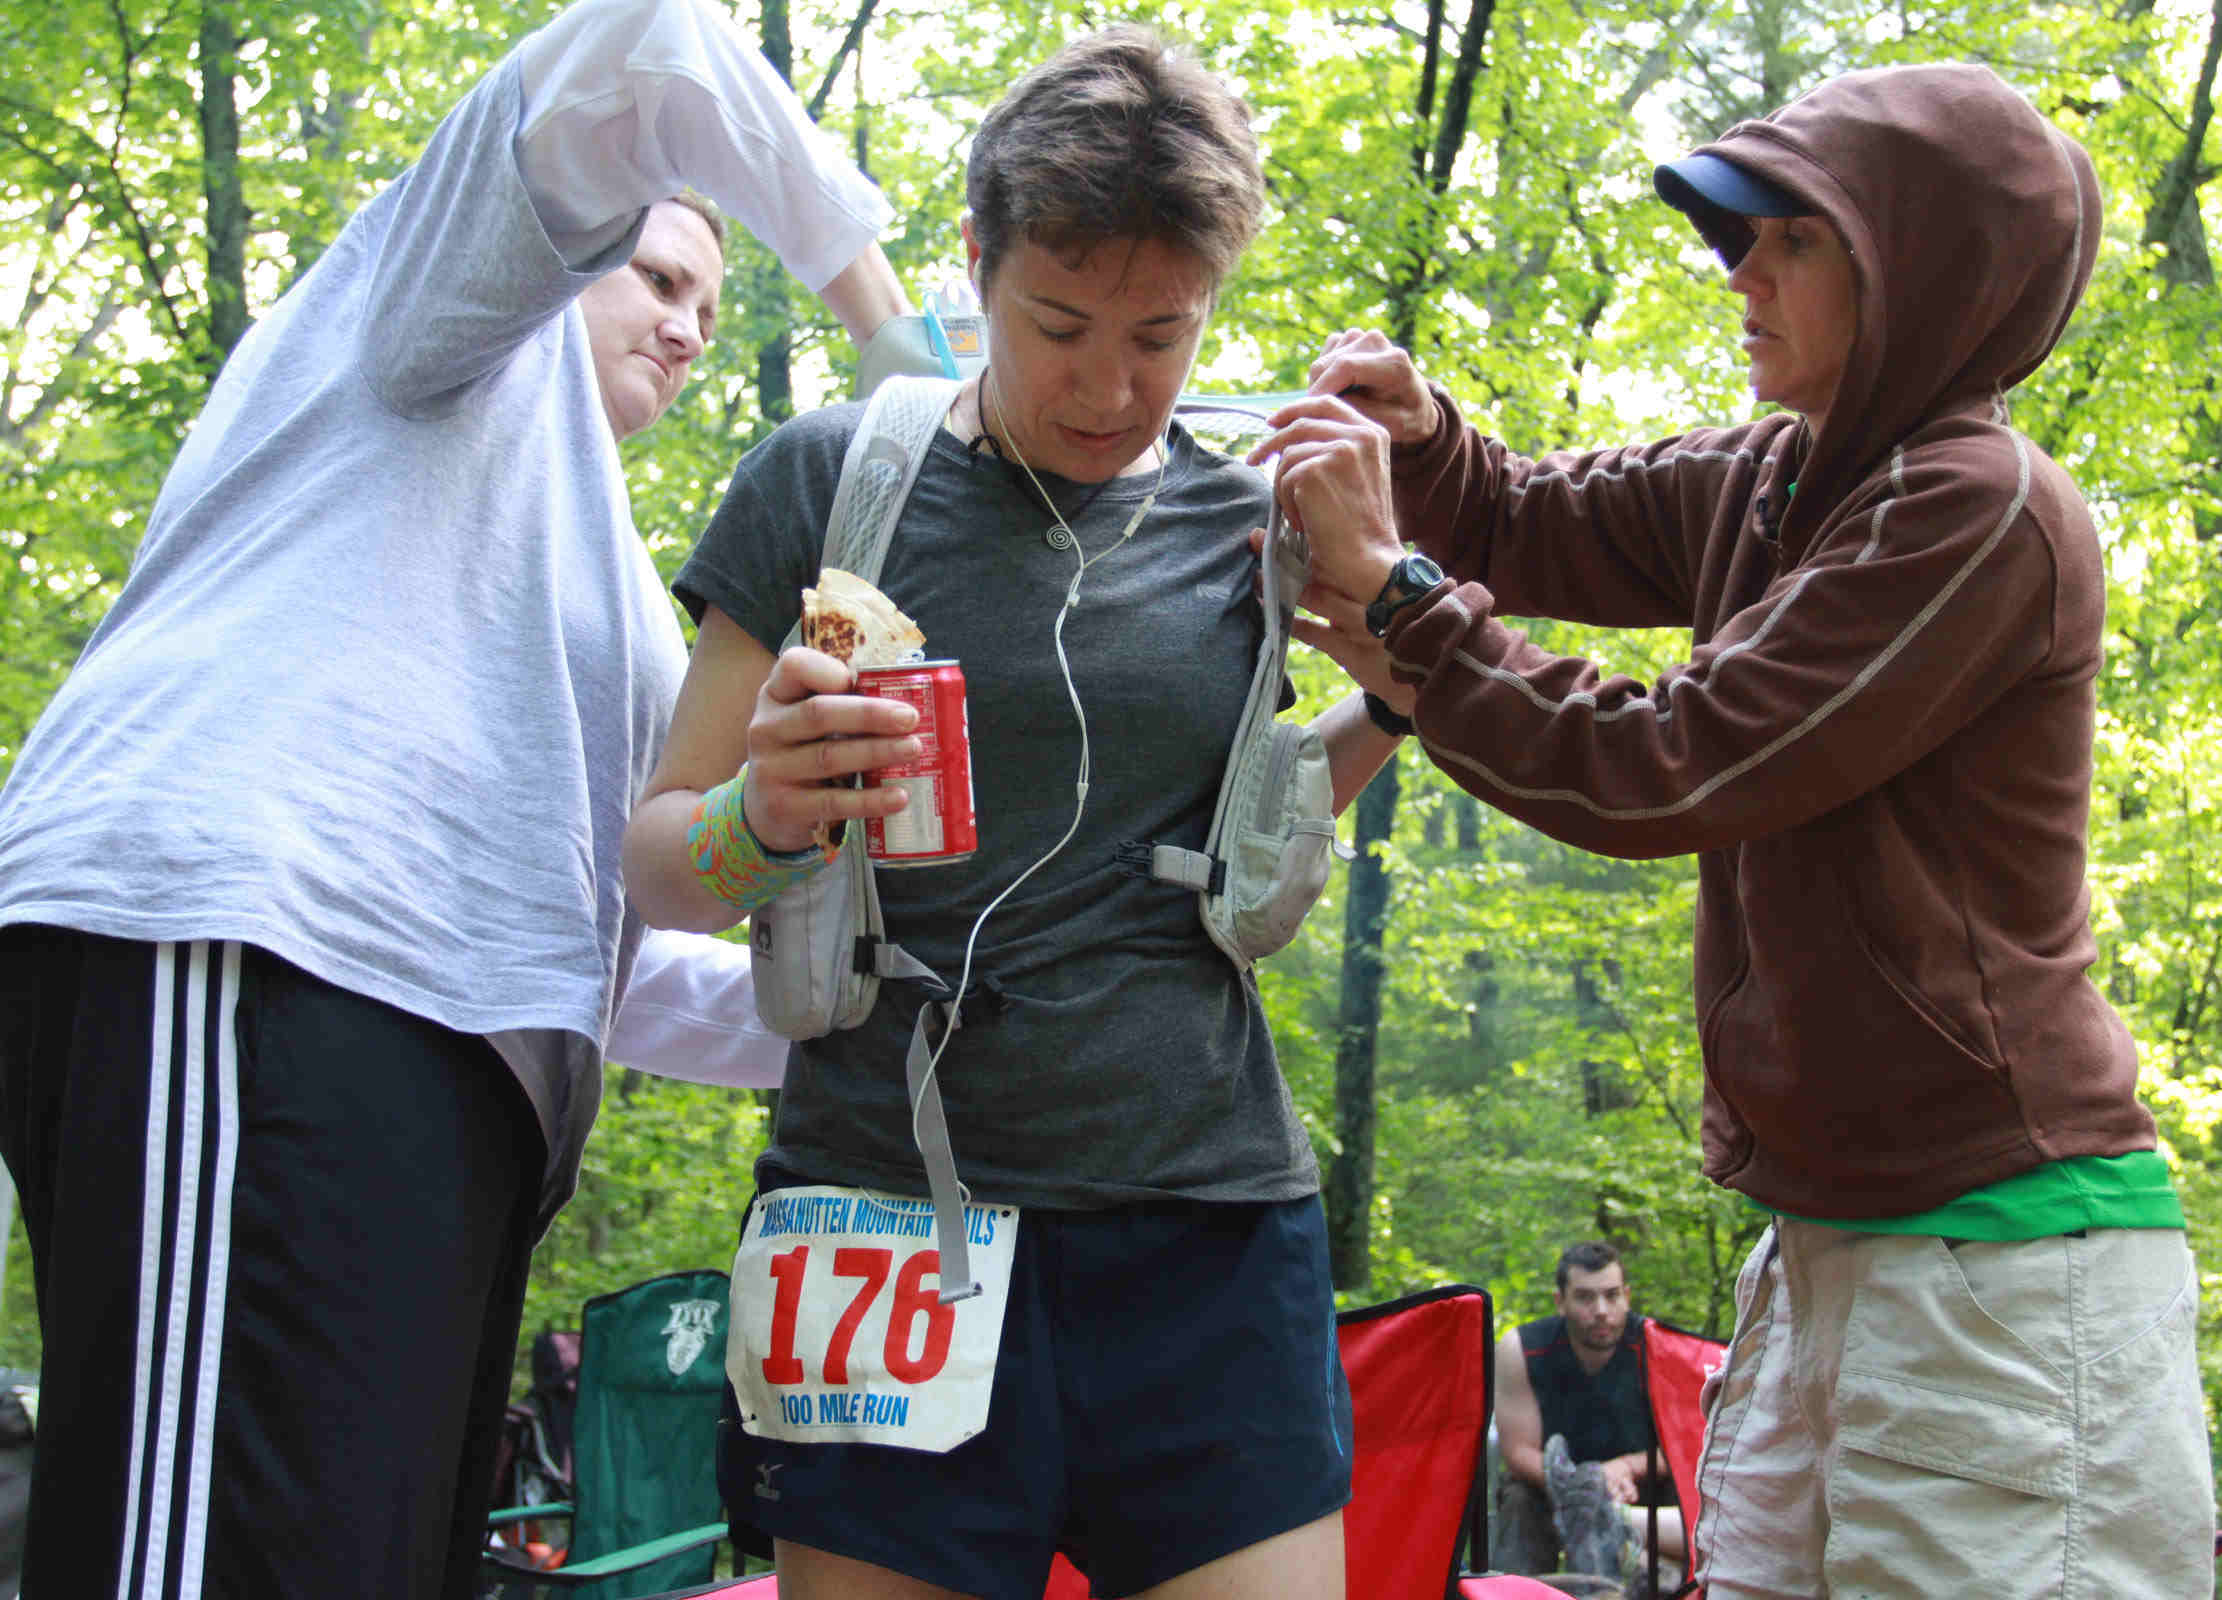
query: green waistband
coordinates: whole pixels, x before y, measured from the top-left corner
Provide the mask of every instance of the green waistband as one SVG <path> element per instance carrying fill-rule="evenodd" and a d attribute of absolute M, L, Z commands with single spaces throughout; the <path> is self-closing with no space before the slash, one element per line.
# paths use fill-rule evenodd
<path fill-rule="evenodd" d="M 1910 1215 L 1867 1219 L 1808 1218 L 1782 1213 L 1795 1219 L 1851 1231 L 1930 1235 L 1997 1242 L 2024 1240 L 2094 1228 L 2185 1228 L 2185 1218 L 2165 1161 L 2155 1150 L 2110 1157 L 2075 1157 L 2052 1162 L 1961 1195 L 1939 1207 Z"/>

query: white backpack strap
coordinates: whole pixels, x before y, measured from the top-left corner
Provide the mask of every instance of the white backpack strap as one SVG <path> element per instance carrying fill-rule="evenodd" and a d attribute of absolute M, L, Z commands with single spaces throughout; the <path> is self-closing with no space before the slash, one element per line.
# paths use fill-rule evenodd
<path fill-rule="evenodd" d="M 904 375 L 889 378 L 874 389 L 846 453 L 828 524 L 822 562 L 877 584 L 904 504 L 960 384 L 954 380 Z M 941 1302 L 947 1304 L 982 1292 L 970 1269 L 964 1205 L 937 1078 L 926 1069 L 933 1053 L 928 1040 L 928 1014 L 939 1014 L 945 1028 L 954 1029 L 958 1020 L 951 1007 L 930 999 L 919 1009 L 906 1052 L 905 1074 L 916 1134 L 935 1214 Z M 927 966 L 885 938 L 870 862 L 858 839 L 846 853 L 853 891 L 865 912 L 855 957 L 859 969 L 879 977 L 916 980 L 949 995 L 949 985 Z"/>
<path fill-rule="evenodd" d="M 898 519 L 934 437 L 960 385 L 955 381 L 938 378 L 899 376 L 888 379 L 873 391 L 858 429 L 850 443 L 828 523 L 824 562 L 876 584 Z"/>
<path fill-rule="evenodd" d="M 956 1008 L 931 1000 L 919 1009 L 906 1051 L 905 1070 L 906 1086 L 913 1113 L 914 1138 L 926 1171 L 935 1216 L 940 1304 L 947 1305 L 979 1295 L 983 1287 L 970 1271 L 964 1188 L 958 1178 L 933 1058 L 935 1051 L 928 1032 L 929 1017 L 938 1017 L 946 1030 L 953 1032 L 961 1022 Z"/>

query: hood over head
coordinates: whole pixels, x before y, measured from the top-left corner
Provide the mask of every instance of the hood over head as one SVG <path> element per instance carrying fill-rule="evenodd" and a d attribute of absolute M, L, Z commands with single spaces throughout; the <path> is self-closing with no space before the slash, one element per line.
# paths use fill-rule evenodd
<path fill-rule="evenodd" d="M 1850 248 L 1857 282 L 1859 326 L 1835 399 L 1809 448 L 1784 533 L 1817 518 L 1897 441 L 1946 408 L 2003 394 L 2039 367 L 2059 339 L 2091 275 L 2102 225 L 2101 195 L 2089 155 L 1985 66 L 1945 64 L 1871 69 L 1832 79 L 1764 119 L 1739 123 L 1696 153 L 1726 162 L 1803 202 L 1804 209 L 1831 222 Z M 1687 162 L 1662 170 L 1661 193 L 1679 205 L 1666 177 Z"/>

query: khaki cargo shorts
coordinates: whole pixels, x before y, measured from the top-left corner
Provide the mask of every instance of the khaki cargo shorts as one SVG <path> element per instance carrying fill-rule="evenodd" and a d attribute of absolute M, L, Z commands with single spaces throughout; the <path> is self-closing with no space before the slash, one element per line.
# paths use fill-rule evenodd
<path fill-rule="evenodd" d="M 2213 1594 L 2214 1491 L 2193 1339 L 2199 1286 L 2182 1232 L 2108 1229 L 2011 1243 L 1860 1233 L 1779 1219 L 1749 1256 L 1737 1283 L 1737 1330 L 1712 1400 L 1698 1479 L 1702 1508 L 1697 1538 L 1710 1600 L 1847 1600 L 1851 1597 L 2143 1597 L 2189 1600 Z"/>

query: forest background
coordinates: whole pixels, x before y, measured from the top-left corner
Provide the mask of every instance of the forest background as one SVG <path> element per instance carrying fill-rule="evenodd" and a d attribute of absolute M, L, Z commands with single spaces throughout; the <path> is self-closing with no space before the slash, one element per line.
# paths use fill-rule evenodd
<path fill-rule="evenodd" d="M 2222 404 L 2213 378 L 2219 307 L 2206 218 L 2217 214 L 2214 103 L 2222 2 L 1945 0 L 1272 0 L 1130 9 L 1057 0 L 744 0 L 733 13 L 896 205 L 885 248 L 915 295 L 957 274 L 965 136 L 1006 84 L 1070 35 L 1129 16 L 1183 36 L 1252 102 L 1272 188 L 1270 226 L 1224 293 L 1196 381 L 1212 389 L 1292 389 L 1327 333 L 1352 325 L 1388 330 L 1486 426 L 1526 450 L 1645 437 L 1749 415 L 1734 298 L 1684 222 L 1651 197 L 1651 165 L 1843 69 L 1946 58 L 1991 64 L 2093 152 L 2109 201 L 2096 279 L 2054 360 L 2015 396 L 2015 420 L 2083 486 L 2107 546 L 2111 604 L 2091 836 L 2098 981 L 2129 1020 L 2207 1278 L 2200 1342 L 2211 1415 L 2222 1385 L 2222 837 L 2214 818 L 2222 771 Z M 557 9 L 549 0 L 0 0 L 0 776 L 120 585 L 162 476 L 229 349 L 510 41 Z M 1605 861 L 1556 846 L 1477 805 L 1409 748 L 1344 822 L 1362 852 L 1261 981 L 1288 1078 L 1323 1163 L 1339 1291 L 1358 1304 L 1457 1279 L 1487 1285 L 1508 1319 L 1546 1313 L 1558 1247 L 1600 1235 L 1624 1249 L 1640 1309 L 1695 1330 L 1725 1332 L 1735 1269 L 1763 1219 L 1697 1175 L 1699 1063 L 1689 981 L 1693 863 Z M 773 1097 L 672 1083 L 613 1066 L 579 1194 L 537 1252 L 525 1331 L 574 1325 L 582 1299 L 668 1268 L 726 1265 Z M 845 394 L 853 352 L 817 306 L 745 234 L 731 243 L 721 335 L 669 417 L 627 445 L 638 528 L 668 573 L 685 554 L 740 452 L 795 407 Z M 1688 638 L 1538 625 L 1539 639 L 1643 677 L 1682 657 Z M 0 1364 L 36 1367 L 37 1331 L 19 1225 L 0 1295 Z M 1299 656 L 1299 685 L 1316 705 L 1338 692 L 1330 665 Z"/>

